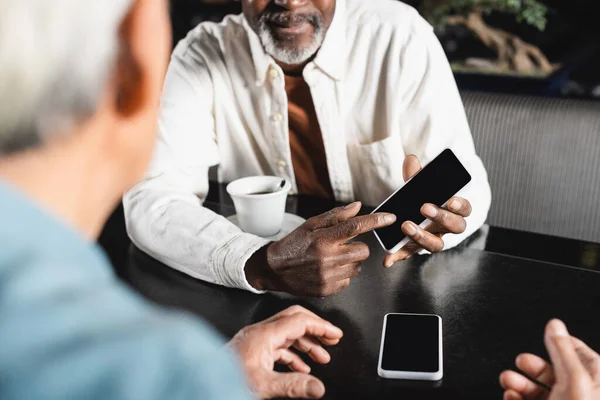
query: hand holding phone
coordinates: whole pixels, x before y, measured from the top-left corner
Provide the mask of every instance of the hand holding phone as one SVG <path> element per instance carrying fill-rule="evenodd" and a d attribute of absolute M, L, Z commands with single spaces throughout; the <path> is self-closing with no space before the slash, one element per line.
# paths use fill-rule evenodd
<path fill-rule="evenodd" d="M 394 213 L 397 217 L 396 223 L 388 227 L 373 231 L 382 246 L 390 255 L 383 261 L 386 267 L 423 249 L 433 252 L 443 251 L 444 243 L 441 237 L 447 233 L 462 233 L 466 228 L 465 218 L 471 214 L 471 206 L 468 201 L 459 197 L 452 197 L 471 181 L 471 176 L 451 150 L 447 149 L 421 170 L 420 164 L 416 156 L 408 156 L 405 161 L 403 170 L 407 183 L 382 203 L 375 211 Z"/>

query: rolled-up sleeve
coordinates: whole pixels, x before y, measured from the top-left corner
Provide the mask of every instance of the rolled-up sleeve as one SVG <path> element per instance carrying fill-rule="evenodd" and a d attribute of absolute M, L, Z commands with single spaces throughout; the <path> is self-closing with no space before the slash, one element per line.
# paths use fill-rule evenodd
<path fill-rule="evenodd" d="M 247 261 L 253 253 L 268 243 L 265 239 L 244 233 L 224 218 L 202 206 L 208 192 L 208 169 L 220 163 L 219 151 L 214 127 L 213 90 L 210 74 L 202 57 L 191 47 L 185 47 L 183 42 L 174 52 L 163 89 L 158 137 L 151 166 L 144 180 L 127 192 L 123 200 L 128 234 L 137 247 L 167 265 L 189 275 L 209 282 L 259 293 L 246 280 L 244 269 Z"/>

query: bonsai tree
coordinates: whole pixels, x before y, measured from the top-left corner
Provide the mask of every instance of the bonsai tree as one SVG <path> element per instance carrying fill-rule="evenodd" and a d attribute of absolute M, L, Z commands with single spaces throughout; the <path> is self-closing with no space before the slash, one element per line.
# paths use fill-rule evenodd
<path fill-rule="evenodd" d="M 516 35 L 488 25 L 483 16 L 495 12 L 501 12 L 515 15 L 518 21 L 526 23 L 535 27 L 541 31 L 545 29 L 547 22 L 547 7 L 536 0 L 423 0 L 421 12 L 435 28 L 443 30 L 446 26 L 463 26 L 485 45 L 496 53 L 498 59 L 492 64 L 498 71 L 515 71 L 521 73 L 541 72 L 547 74 L 555 70 L 547 58 L 539 48 L 522 40 Z"/>

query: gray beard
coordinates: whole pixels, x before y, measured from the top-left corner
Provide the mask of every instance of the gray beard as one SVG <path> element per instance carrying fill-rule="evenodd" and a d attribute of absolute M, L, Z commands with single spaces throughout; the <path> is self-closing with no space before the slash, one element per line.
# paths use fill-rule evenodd
<path fill-rule="evenodd" d="M 280 45 L 270 30 L 265 24 L 261 22 L 258 27 L 258 35 L 267 54 L 271 55 L 276 60 L 285 64 L 294 65 L 302 64 L 315 55 L 323 43 L 325 35 L 324 30 L 320 27 L 315 27 L 313 40 L 310 46 L 303 48 L 288 48 Z"/>

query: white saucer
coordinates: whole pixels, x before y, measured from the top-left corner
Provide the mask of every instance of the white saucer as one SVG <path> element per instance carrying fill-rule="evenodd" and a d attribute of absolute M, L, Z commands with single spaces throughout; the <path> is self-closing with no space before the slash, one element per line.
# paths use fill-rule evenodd
<path fill-rule="evenodd" d="M 265 239 L 276 241 L 281 239 L 286 236 L 301 225 L 306 221 L 305 219 L 296 215 L 288 213 L 285 213 L 283 222 L 281 230 L 277 234 L 270 237 L 266 237 Z M 235 225 L 239 227 L 237 215 L 233 215 L 226 218 Z"/>

